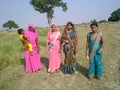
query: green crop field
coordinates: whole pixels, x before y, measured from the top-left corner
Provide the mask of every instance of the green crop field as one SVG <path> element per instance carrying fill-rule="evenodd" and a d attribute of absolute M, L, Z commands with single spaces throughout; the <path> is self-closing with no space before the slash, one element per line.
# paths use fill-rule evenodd
<path fill-rule="evenodd" d="M 86 37 L 87 33 L 91 31 L 90 27 L 87 25 L 76 25 L 75 28 L 78 34 L 79 44 L 79 50 L 77 56 L 77 72 L 73 75 L 68 75 L 70 74 L 65 75 L 63 72 L 63 66 L 64 56 L 62 53 L 62 58 L 61 71 L 57 73 L 51 74 L 47 73 L 48 58 L 49 54 L 46 49 L 45 44 L 46 46 L 46 37 L 48 29 L 46 28 L 41 28 L 37 29 L 39 33 L 40 52 L 41 56 L 41 60 L 43 68 L 42 70 L 35 73 L 25 73 L 24 62 L 24 54 L 22 50 L 21 49 L 21 43 L 19 39 L 19 34 L 18 36 L 17 31 L 0 31 L 0 90 L 120 90 L 120 22 L 116 22 L 118 23 L 111 23 L 103 24 L 99 25 L 99 30 L 103 33 L 105 41 L 105 46 L 103 51 L 103 55 L 104 75 L 104 79 L 100 81 L 96 79 L 91 80 L 90 82 L 87 78 L 87 72 L 89 64 L 89 62 L 86 58 L 85 55 L 85 51 Z M 60 31 L 62 32 L 64 28 L 60 26 Z"/>

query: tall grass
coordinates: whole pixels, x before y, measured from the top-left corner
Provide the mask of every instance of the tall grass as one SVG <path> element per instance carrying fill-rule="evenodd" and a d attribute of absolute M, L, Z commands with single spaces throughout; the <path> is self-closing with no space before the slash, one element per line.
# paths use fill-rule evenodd
<path fill-rule="evenodd" d="M 46 46 L 46 39 L 47 33 L 49 29 L 47 28 L 38 28 L 37 30 L 39 35 L 39 39 L 40 47 L 42 47 Z"/>
<path fill-rule="evenodd" d="M 16 59 L 17 57 L 19 60 L 19 56 L 15 53 L 19 52 L 20 48 L 20 46 L 19 48 L 20 44 L 17 37 L 18 37 L 15 31 L 14 32 L 10 31 L 12 32 L 8 32 L 4 31 L 6 32 L 0 32 L 0 70 L 4 69 L 6 66 L 12 65 L 16 64 L 14 65 L 18 64 L 18 62 Z"/>
<path fill-rule="evenodd" d="M 17 31 L 8 31 L 10 32 L 6 31 L 1 31 L 0 34 L 0 75 L 1 73 L 0 80 L 0 89 L 5 90 L 7 89 L 7 87 L 11 89 L 12 90 L 13 90 L 13 86 L 12 83 L 15 78 L 15 76 L 16 78 L 18 73 L 17 65 L 20 64 L 20 59 L 19 54 L 21 45 L 19 41 L 19 38 L 16 32 Z M 5 71 L 5 73 L 6 71 L 5 76 L 3 72 Z M 10 70 L 5 69 L 7 68 L 9 69 L 10 67 Z"/>
<path fill-rule="evenodd" d="M 23 58 L 23 50 L 21 48 L 22 45 L 19 39 L 19 34 L 18 36 L 17 31 L 1 31 L 0 34 L 0 90 L 5 90 L 9 88 L 9 90 L 14 90 L 14 86 L 13 83 L 17 76 L 21 74 L 19 72 L 18 65 L 22 64 L 21 63 L 21 59 Z M 48 30 L 47 28 L 38 28 L 40 29 L 36 29 L 38 30 L 39 38 L 40 47 L 42 48 L 43 47 L 46 45 L 46 37 Z M 4 70 L 7 74 L 4 75 Z M 22 56 L 21 54 L 22 52 Z"/>

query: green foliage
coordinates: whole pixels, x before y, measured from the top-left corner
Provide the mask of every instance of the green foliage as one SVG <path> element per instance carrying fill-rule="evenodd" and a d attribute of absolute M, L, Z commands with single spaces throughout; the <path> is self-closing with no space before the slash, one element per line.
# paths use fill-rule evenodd
<path fill-rule="evenodd" d="M 91 19 L 91 23 L 97 23 L 96 19 L 92 20 Z"/>
<path fill-rule="evenodd" d="M 11 30 L 13 28 L 18 28 L 19 27 L 14 21 L 10 20 L 9 21 L 3 24 L 3 27 Z"/>
<path fill-rule="evenodd" d="M 45 45 L 46 47 L 46 38 L 48 30 L 48 28 L 38 28 L 37 31 L 38 29 L 39 38 L 40 48 L 44 47 Z"/>
<path fill-rule="evenodd" d="M 0 48 L 1 46 L 0 50 L 1 48 L 0 55 L 0 71 L 6 67 L 10 65 L 13 65 L 14 66 L 20 63 L 20 61 L 19 63 L 20 59 L 19 54 L 15 54 L 20 51 L 21 45 L 20 43 L 22 42 L 19 41 L 19 37 L 15 34 L 17 33 L 10 31 L 12 32 L 7 33 L 9 32 L 0 32 L 0 43 L 1 41 Z M 17 36 L 18 38 L 16 38 Z"/>
<path fill-rule="evenodd" d="M 106 23 L 108 21 L 104 20 L 100 20 L 102 21 L 99 21 L 99 23 Z"/>
<path fill-rule="evenodd" d="M 111 15 L 108 19 L 108 21 L 119 21 L 120 19 L 120 8 L 115 11 L 113 11 Z"/>
<path fill-rule="evenodd" d="M 46 13 L 47 15 L 48 22 L 49 26 L 52 22 L 51 20 L 52 20 L 54 12 L 54 8 L 57 7 L 62 7 L 63 11 L 66 11 L 67 9 L 66 3 L 62 2 L 62 0 L 31 0 L 30 3 L 32 6 L 33 4 L 33 8 L 37 11 L 41 13 Z"/>

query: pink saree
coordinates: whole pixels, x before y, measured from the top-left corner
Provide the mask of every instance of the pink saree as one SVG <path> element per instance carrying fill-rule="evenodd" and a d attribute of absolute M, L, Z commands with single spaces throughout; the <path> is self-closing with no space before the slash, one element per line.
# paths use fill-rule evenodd
<path fill-rule="evenodd" d="M 55 70 L 60 68 L 61 58 L 61 53 L 59 52 L 60 46 L 60 40 L 57 40 L 60 34 L 59 30 L 57 30 L 56 34 L 51 34 L 51 29 L 50 29 L 47 36 L 47 48 L 49 52 L 49 63 L 48 72 L 54 72 Z M 53 48 L 49 48 L 48 43 L 53 43 Z"/>
<path fill-rule="evenodd" d="M 32 44 L 33 48 L 33 52 L 31 55 L 30 53 L 27 49 L 25 52 L 25 56 L 26 64 L 26 72 L 35 72 L 42 68 L 41 62 L 40 59 L 40 53 L 38 51 L 38 47 L 36 43 L 36 39 L 38 38 L 38 34 L 35 28 L 33 24 L 29 24 L 28 26 L 28 30 L 26 30 L 25 35 L 28 39 L 28 41 Z M 29 31 L 29 27 L 30 27 L 34 28 L 35 31 L 34 32 L 30 30 Z"/>

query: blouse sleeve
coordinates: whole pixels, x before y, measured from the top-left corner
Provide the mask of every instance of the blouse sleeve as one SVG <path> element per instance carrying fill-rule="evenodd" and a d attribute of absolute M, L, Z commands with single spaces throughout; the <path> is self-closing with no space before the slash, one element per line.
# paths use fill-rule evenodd
<path fill-rule="evenodd" d="M 87 35 L 88 38 L 90 38 L 90 31 Z"/>

